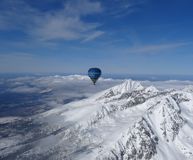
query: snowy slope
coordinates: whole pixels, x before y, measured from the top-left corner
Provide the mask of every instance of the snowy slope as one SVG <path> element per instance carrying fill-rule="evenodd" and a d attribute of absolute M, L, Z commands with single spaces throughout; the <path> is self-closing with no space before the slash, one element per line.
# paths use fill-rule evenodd
<path fill-rule="evenodd" d="M 43 126 L 38 136 L 42 137 L 31 143 L 26 146 L 34 146 L 22 152 L 21 149 L 23 144 L 17 146 L 20 153 L 16 159 L 51 159 L 82 160 L 120 160 L 133 159 L 131 160 L 145 159 L 166 160 L 164 159 L 174 160 L 193 159 L 193 91 L 191 85 L 182 90 L 169 89 L 160 91 L 153 86 L 145 87 L 141 85 L 138 81 L 127 80 L 121 84 L 106 90 L 98 93 L 91 97 L 83 100 L 74 102 L 52 109 L 48 111 L 32 117 L 33 123 L 37 122 L 38 124 Z M 6 152 L 1 152 L 4 157 L 6 157 Z"/>

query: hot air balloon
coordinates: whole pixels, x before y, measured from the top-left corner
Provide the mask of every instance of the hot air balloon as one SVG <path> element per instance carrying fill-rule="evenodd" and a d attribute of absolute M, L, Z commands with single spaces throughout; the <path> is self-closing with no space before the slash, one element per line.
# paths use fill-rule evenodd
<path fill-rule="evenodd" d="M 101 75 L 101 70 L 98 68 L 90 68 L 88 71 L 88 75 L 92 81 L 95 86 L 95 84 L 96 82 Z"/>

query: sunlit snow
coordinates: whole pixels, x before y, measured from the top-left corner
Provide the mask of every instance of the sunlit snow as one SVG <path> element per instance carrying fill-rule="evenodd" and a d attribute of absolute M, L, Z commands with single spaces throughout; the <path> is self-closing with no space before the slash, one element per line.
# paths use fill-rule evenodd
<path fill-rule="evenodd" d="M 24 116 L 4 116 L 0 118 L 1 131 L 0 134 L 0 159 L 48 159 L 85 160 L 90 159 L 105 160 L 116 159 L 120 160 L 133 159 L 155 159 L 161 160 L 168 159 L 172 160 L 193 159 L 193 125 L 192 121 L 193 113 L 193 82 L 189 81 L 140 81 L 107 79 L 101 78 L 95 87 L 93 86 L 87 76 L 73 75 L 71 76 L 57 76 L 31 77 L 10 79 L 2 82 L 2 84 L 6 82 L 10 86 L 3 92 L 16 93 L 35 93 L 42 96 L 46 94 L 46 98 L 43 96 L 43 105 L 48 105 L 52 107 L 48 108 L 43 108 L 37 113 L 23 117 Z"/>

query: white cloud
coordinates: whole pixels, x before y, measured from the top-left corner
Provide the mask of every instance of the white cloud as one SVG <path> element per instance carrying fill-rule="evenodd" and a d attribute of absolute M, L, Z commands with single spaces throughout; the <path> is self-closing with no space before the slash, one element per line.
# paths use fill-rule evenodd
<path fill-rule="evenodd" d="M 69 14 L 70 15 L 76 15 L 74 16 L 81 15 L 85 15 L 97 13 L 101 12 L 102 10 L 101 4 L 99 2 L 95 2 L 88 0 L 73 0 L 69 1 L 69 2 L 65 4 L 65 12 Z"/>
<path fill-rule="evenodd" d="M 92 34 L 100 31 L 95 31 L 95 30 L 98 25 L 90 23 L 88 24 L 82 21 L 81 21 L 80 17 L 73 17 L 55 16 L 50 16 L 42 22 L 39 22 L 42 24 L 32 32 L 34 34 L 43 40 L 52 40 L 56 39 L 73 40 L 82 39 L 82 40 L 86 39 Z"/>
<path fill-rule="evenodd" d="M 26 29 L 30 26 L 34 26 L 34 17 L 40 15 L 40 12 L 34 8 L 33 8 L 26 3 L 22 0 L 14 0 L 16 1 L 8 0 L 1 0 L 0 5 L 0 29 L 8 30 L 11 29 L 22 30 Z"/>
<path fill-rule="evenodd" d="M 27 77 L 20 77 L 6 80 L 6 83 L 8 87 L 6 91 L 8 92 L 21 93 L 30 93 L 45 94 L 49 93 L 50 97 L 50 98 L 45 100 L 53 101 L 53 100 L 58 102 L 61 103 L 73 100 L 74 99 L 81 99 L 89 96 L 95 93 L 103 90 L 122 82 L 122 80 L 117 80 L 100 78 L 97 83 L 97 87 L 93 86 L 92 82 L 88 76 L 79 75 L 75 75 L 65 76 L 55 75 L 57 76 L 49 76 L 35 77 L 31 76 Z"/>
<path fill-rule="evenodd" d="M 127 52 L 132 53 L 158 53 L 158 52 L 170 49 L 173 49 L 184 46 L 191 44 L 193 43 L 191 42 L 178 42 L 180 43 L 175 43 L 161 44 L 147 45 L 141 46 L 137 46 L 133 48 L 128 49 Z"/>
<path fill-rule="evenodd" d="M 84 40 L 83 41 L 83 42 L 87 42 L 97 38 L 98 37 L 104 34 L 105 33 L 101 31 L 97 31 L 93 33 Z"/>
<path fill-rule="evenodd" d="M 98 13 L 102 11 L 102 9 L 99 2 L 92 2 L 88 0 L 73 0 L 75 1 L 70 1 L 65 4 L 64 9 L 53 13 L 48 13 L 44 16 L 40 18 L 38 17 L 37 19 L 39 27 L 37 27 L 33 32 L 43 40 L 53 40 L 57 39 L 70 40 L 84 40 L 82 41 L 89 39 L 89 40 L 93 40 L 103 34 L 96 36 L 96 32 L 97 33 L 101 33 L 103 32 L 99 30 L 96 28 L 100 25 L 96 23 L 91 23 L 85 22 L 82 20 L 82 16 Z M 95 35 L 91 37 L 90 39 L 91 35 Z"/>
<path fill-rule="evenodd" d="M 142 4 L 143 4 L 148 0 L 109 0 L 108 2 L 108 0 L 106 1 L 110 4 L 114 4 L 113 5 L 109 5 L 107 9 L 106 8 L 107 12 L 107 13 L 116 18 L 123 17 L 128 15 L 139 10 L 139 6 Z"/>
<path fill-rule="evenodd" d="M 84 41 L 93 40 L 101 35 L 102 31 L 97 28 L 101 25 L 94 22 L 87 22 L 82 19 L 83 16 L 91 15 L 93 14 L 100 13 L 102 10 L 101 4 L 98 2 L 92 2 L 89 0 L 73 0 L 71 1 L 67 1 L 62 9 L 55 10 L 53 11 L 43 12 L 37 9 L 32 7 L 28 4 L 23 1 L 19 3 L 8 1 L 3 1 L 4 9 L 0 11 L 0 29 L 6 28 L 10 29 L 19 29 L 23 31 L 31 36 L 39 39 L 45 41 L 62 39 L 60 40 L 79 40 Z"/>
<path fill-rule="evenodd" d="M 41 90 L 39 90 L 39 89 L 35 87 L 24 86 L 20 86 L 9 90 L 10 92 L 23 93 L 36 93 Z"/>

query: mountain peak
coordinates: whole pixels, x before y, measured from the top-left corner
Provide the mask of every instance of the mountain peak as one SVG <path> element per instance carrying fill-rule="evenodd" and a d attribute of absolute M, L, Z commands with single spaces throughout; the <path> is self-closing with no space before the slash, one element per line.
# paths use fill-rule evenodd
<path fill-rule="evenodd" d="M 102 97 L 101 94 L 99 99 L 102 98 L 110 98 L 115 96 L 124 94 L 125 93 L 130 93 L 134 91 L 139 91 L 144 89 L 144 88 L 141 84 L 140 82 L 131 80 L 131 79 L 127 80 L 126 80 L 122 83 L 111 88 L 106 90 L 103 92 L 102 93 Z"/>
<path fill-rule="evenodd" d="M 145 91 L 146 92 L 150 92 L 155 93 L 160 91 L 155 87 L 153 86 L 150 86 L 146 88 Z"/>
<path fill-rule="evenodd" d="M 113 91 L 118 93 L 122 93 L 121 94 L 126 92 L 130 92 L 129 93 L 133 91 L 137 91 L 142 90 L 145 88 L 139 83 L 141 82 L 131 80 L 131 79 L 124 81 L 123 83 L 112 88 Z"/>

